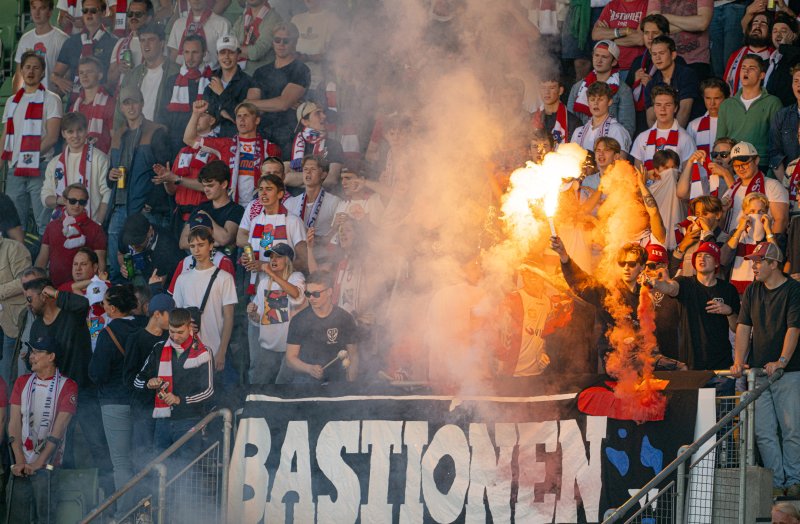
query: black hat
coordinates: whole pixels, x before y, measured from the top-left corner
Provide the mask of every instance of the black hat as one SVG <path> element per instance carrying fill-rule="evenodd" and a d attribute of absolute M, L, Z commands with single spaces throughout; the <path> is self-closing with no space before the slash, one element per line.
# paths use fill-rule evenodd
<path fill-rule="evenodd" d="M 34 351 L 42 351 L 55 354 L 57 360 L 61 352 L 61 348 L 57 341 L 48 335 L 44 335 L 25 343 L 28 348 Z"/>
<path fill-rule="evenodd" d="M 125 222 L 122 235 L 123 243 L 130 246 L 141 246 L 147 239 L 147 235 L 151 227 L 150 223 L 145 216 L 140 213 L 139 213 L 128 216 Z"/>
<path fill-rule="evenodd" d="M 190 217 L 189 220 L 190 231 L 200 227 L 203 227 L 213 231 L 213 224 L 211 218 L 205 213 L 201 213 L 195 210 Z"/>
<path fill-rule="evenodd" d="M 273 253 L 277 255 L 287 257 L 293 261 L 295 254 L 293 249 L 289 244 L 282 243 L 272 245 L 267 251 L 266 254 L 270 254 Z"/>

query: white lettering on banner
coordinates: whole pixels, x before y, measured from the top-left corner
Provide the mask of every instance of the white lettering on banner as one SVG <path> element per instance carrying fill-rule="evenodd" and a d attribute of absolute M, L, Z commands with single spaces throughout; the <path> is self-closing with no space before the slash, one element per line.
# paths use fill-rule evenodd
<path fill-rule="evenodd" d="M 431 438 L 427 421 L 356 420 L 326 422 L 320 431 L 314 449 L 319 470 L 335 488 L 335 495 L 313 493 L 308 422 L 288 421 L 280 453 L 280 461 L 272 480 L 266 466 L 272 444 L 270 427 L 263 418 L 245 418 L 240 421 L 230 471 L 228 512 L 230 521 L 248 524 L 261 522 L 344 523 L 360 520 L 365 523 L 391 522 L 393 508 L 389 502 L 390 459 L 393 454 L 404 454 L 406 459 L 404 500 L 399 509 L 399 523 L 414 524 L 423 522 L 423 505 L 436 522 L 451 522 L 466 509 L 466 523 L 486 522 L 488 510 L 494 523 L 507 523 L 511 521 L 512 469 L 518 470 L 518 495 L 514 510 L 515 522 L 576 522 L 578 504 L 581 500 L 588 522 L 598 521 L 601 487 L 601 445 L 606 433 L 607 418 L 587 416 L 585 437 L 574 419 L 521 423 L 494 423 L 494 443 L 487 424 L 471 423 L 467 431 L 453 424 L 441 426 Z M 546 454 L 562 449 L 560 486 L 541 486 L 546 481 L 544 456 L 536 450 L 542 443 Z M 343 452 L 349 454 L 368 454 L 370 459 L 366 503 L 362 504 L 362 493 L 358 475 L 343 458 Z M 439 488 L 433 472 L 445 458 L 449 457 L 447 471 L 449 487 Z"/>

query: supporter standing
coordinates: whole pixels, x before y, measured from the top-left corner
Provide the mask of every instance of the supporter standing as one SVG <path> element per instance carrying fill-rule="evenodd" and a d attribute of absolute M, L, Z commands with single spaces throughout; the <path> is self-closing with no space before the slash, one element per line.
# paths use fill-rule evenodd
<path fill-rule="evenodd" d="M 85 246 L 95 251 L 100 261 L 100 271 L 105 271 L 107 246 L 107 239 L 102 227 L 91 219 L 86 212 L 89 194 L 87 189 L 79 184 L 73 184 L 64 189 L 63 196 L 65 202 L 64 211 L 61 217 L 49 223 L 42 238 L 42 243 L 35 263 L 36 267 L 49 267 L 49 273 L 53 284 L 57 287 L 70 280 L 72 260 L 78 249 Z"/>
<path fill-rule="evenodd" d="M 234 137 L 237 132 L 235 116 L 237 106 L 247 98 L 247 93 L 252 85 L 252 79 L 242 69 L 238 62 L 241 52 L 235 36 L 229 35 L 223 35 L 217 43 L 218 61 L 220 68 L 214 71 L 210 80 L 210 84 L 204 90 L 203 97 L 209 104 L 208 112 L 214 116 L 219 123 L 219 136 L 226 137 Z"/>
<path fill-rule="evenodd" d="M 30 254 L 23 244 L 13 239 L 0 236 L 0 301 L 4 305 L 0 311 L 0 338 L 2 345 L 0 349 L 2 357 L 0 361 L 0 378 L 10 383 L 14 361 L 14 349 L 20 330 L 20 315 L 25 309 L 26 302 L 21 282 L 19 276 L 24 269 L 30 266 L 31 260 Z"/>
<path fill-rule="evenodd" d="M 619 57 L 619 66 L 622 71 L 630 70 L 633 59 L 644 51 L 642 34 L 638 29 L 647 9 L 648 0 L 611 0 L 603 9 L 598 20 L 594 25 L 591 36 L 594 41 L 607 40 L 612 40 L 621 48 Z M 633 133 L 633 128 L 628 133 Z"/>
<path fill-rule="evenodd" d="M 305 156 L 314 155 L 323 159 L 328 163 L 328 173 L 323 182 L 328 189 L 336 188 L 339 183 L 340 175 L 344 158 L 341 144 L 328 135 L 327 116 L 322 107 L 313 102 L 303 102 L 297 109 L 297 118 L 299 122 L 300 129 L 294 138 L 289 166 L 291 170 L 285 175 L 284 184 L 291 186 L 298 186 L 301 182 L 302 163 Z"/>
<path fill-rule="evenodd" d="M 276 58 L 274 62 L 260 67 L 253 74 L 254 87 L 248 89 L 247 98 L 259 111 L 264 113 L 259 128 L 261 134 L 280 146 L 285 161 L 289 158 L 292 140 L 297 124 L 295 107 L 304 96 L 310 85 L 310 72 L 308 67 L 297 59 L 296 47 L 299 34 L 297 27 L 290 23 L 283 23 L 274 28 L 272 37 Z"/>
<path fill-rule="evenodd" d="M 539 89 L 540 105 L 537 111 L 533 112 L 531 122 L 534 129 L 543 129 L 551 133 L 556 144 L 567 142 L 574 132 L 582 123 L 561 101 L 561 97 L 564 93 L 565 87 L 559 74 L 549 73 L 542 77 L 539 83 Z"/>
<path fill-rule="evenodd" d="M 127 10 L 123 13 L 117 13 L 117 17 L 123 16 L 126 20 L 122 25 L 122 30 L 115 28 L 115 32 L 120 36 L 113 50 L 108 73 L 108 84 L 112 86 L 119 86 L 127 73 L 131 72 L 133 68 L 141 64 L 143 60 L 143 56 L 139 34 L 140 30 L 152 22 L 154 14 L 152 0 L 126 0 Z M 115 7 L 122 7 L 122 1 Z"/>
<path fill-rule="evenodd" d="M 745 45 L 730 55 L 726 67 L 723 78 L 727 82 L 731 89 L 731 93 L 735 94 L 739 91 L 742 75 L 741 70 L 743 65 L 744 59 L 747 55 L 755 54 L 763 60 L 768 60 L 774 50 L 770 45 L 770 33 L 771 29 L 769 19 L 766 13 L 762 12 L 755 15 L 750 21 L 745 32 Z"/>
<path fill-rule="evenodd" d="M 290 320 L 287 339 L 286 365 L 295 372 L 292 382 L 296 384 L 318 384 L 322 382 L 356 381 L 358 374 L 359 356 L 357 348 L 355 324 L 351 315 L 332 303 L 333 282 L 330 274 L 325 272 L 314 272 L 307 278 L 305 294 L 311 307 L 305 308 Z M 341 359 L 325 369 L 322 367 L 339 355 L 340 351 L 346 351 L 349 365 L 345 368 Z"/>
<path fill-rule="evenodd" d="M 592 57 L 593 70 L 584 78 L 575 83 L 570 90 L 567 108 L 577 116 L 585 125 L 592 116 L 588 106 L 588 87 L 597 81 L 602 81 L 608 84 L 613 94 L 612 105 L 609 113 L 632 135 L 635 130 L 635 114 L 631 90 L 620 78 L 620 72 L 617 68 L 620 50 L 615 42 L 608 40 L 603 40 L 595 44 Z"/>
<path fill-rule="evenodd" d="M 87 319 L 93 352 L 95 347 L 97 338 L 109 320 L 102 305 L 103 298 L 110 284 L 107 280 L 107 273 L 99 274 L 99 259 L 94 251 L 84 245 L 75 254 L 72 261 L 72 280 L 66 282 L 59 287 L 58 291 L 67 291 L 84 296 L 89 300 L 90 306 Z"/>
<path fill-rule="evenodd" d="M 163 286 L 173 273 L 183 254 L 172 235 L 165 229 L 152 224 L 143 214 L 138 213 L 128 217 L 125 222 L 121 237 L 122 242 L 116 254 L 117 260 L 121 268 L 122 276 L 130 281 L 142 280 L 142 284 L 148 281 L 154 292 L 159 292 L 159 288 Z M 129 274 L 124 263 L 125 254 L 130 256 L 135 275 Z"/>
<path fill-rule="evenodd" d="M 713 195 L 702 195 L 694 198 L 690 201 L 689 208 L 690 215 L 683 221 L 677 224 L 675 228 L 675 236 L 678 243 L 670 259 L 670 274 L 675 276 L 679 270 L 681 275 L 689 277 L 695 275 L 694 260 L 694 254 L 702 242 L 714 242 L 719 248 L 731 237 L 720 228 L 723 212 L 723 205 L 719 198 Z"/>
<path fill-rule="evenodd" d="M 683 127 L 681 127 L 675 117 L 678 109 L 678 96 L 671 87 L 663 85 L 651 89 L 651 95 L 656 121 L 650 129 L 639 134 L 634 141 L 630 154 L 636 162 L 637 166 L 643 166 L 648 172 L 653 169 L 653 158 L 656 151 L 667 149 L 675 151 L 679 156 L 682 163 L 687 161 L 696 148 L 692 139 Z"/>
<path fill-rule="evenodd" d="M 788 163 L 800 156 L 800 142 L 798 138 L 798 129 L 800 125 L 800 71 L 800 63 L 791 68 L 791 87 L 794 97 L 794 103 L 778 110 L 773 116 L 770 123 L 769 150 L 769 165 L 778 180 L 782 180 L 786 176 L 791 176 L 788 167 Z"/>
<path fill-rule="evenodd" d="M 63 151 L 48 163 L 45 173 L 45 178 L 40 197 L 42 203 L 49 209 L 59 209 L 54 215 L 63 214 L 63 208 L 67 203 L 64 193 L 69 185 L 78 184 L 86 188 L 89 196 L 86 211 L 87 215 L 98 224 L 102 224 L 108 215 L 108 208 L 111 191 L 106 178 L 109 168 L 108 156 L 87 142 L 87 118 L 81 113 L 73 112 L 65 115 L 61 122 L 61 134 L 66 144 Z"/>
<path fill-rule="evenodd" d="M 686 369 L 685 365 L 686 361 L 679 352 L 679 337 L 680 307 L 678 302 L 670 295 L 654 287 L 653 283 L 666 274 L 669 261 L 667 248 L 657 244 L 649 244 L 646 248 L 647 258 L 643 272 L 645 280 L 650 286 L 649 293 L 652 300 L 655 314 L 655 335 L 658 347 L 658 351 L 661 355 L 678 362 L 675 366 L 679 369 Z M 665 360 L 659 364 L 669 368 L 670 364 Z"/>
<path fill-rule="evenodd" d="M 691 121 L 686 128 L 687 131 L 695 142 L 697 149 L 709 153 L 717 136 L 717 126 L 720 104 L 730 96 L 729 86 L 719 78 L 707 78 L 700 83 L 700 90 L 706 110 L 705 114 Z"/>
<path fill-rule="evenodd" d="M 647 122 L 651 127 L 655 121 L 655 116 L 653 108 L 652 90 L 655 86 L 670 85 L 678 96 L 678 107 L 676 119 L 681 127 L 686 127 L 690 118 L 699 114 L 700 102 L 699 104 L 700 93 L 698 89 L 698 79 L 693 69 L 686 65 L 682 58 L 678 56 L 674 40 L 668 36 L 659 36 L 652 41 L 650 52 L 657 70 L 645 88 L 645 99 Z"/>
<path fill-rule="evenodd" d="M 763 241 L 777 244 L 773 230 L 774 225 L 773 219 L 769 214 L 769 201 L 764 193 L 752 192 L 746 195 L 742 203 L 742 211 L 736 229 L 731 232 L 729 239 L 723 247 L 721 260 L 725 264 L 731 266 L 730 281 L 737 289 L 740 294 L 744 293 L 745 289 L 753 280 L 755 276 L 752 262 L 746 257 L 756 248 L 757 244 Z"/>
<path fill-rule="evenodd" d="M 233 23 L 232 34 L 241 44 L 241 53 L 239 57 L 239 61 L 242 69 L 251 75 L 262 66 L 274 62 L 275 56 L 272 41 L 273 29 L 283 22 L 279 13 L 270 4 L 269 0 L 246 0 L 244 13 Z"/>
<path fill-rule="evenodd" d="M 304 192 L 286 200 L 285 207 L 288 212 L 301 218 L 307 228 L 314 227 L 319 237 L 328 237 L 331 233 L 331 228 L 337 208 L 342 201 L 339 197 L 326 191 L 322 186 L 329 173 L 330 166 L 325 158 L 317 155 L 303 156 L 302 165 Z"/>
<path fill-rule="evenodd" d="M 653 62 L 650 50 L 653 39 L 662 35 L 668 35 L 670 24 L 664 16 L 659 14 L 650 14 L 642 20 L 640 27 L 645 49 L 643 53 L 634 59 L 625 81 L 631 89 L 636 113 L 636 132 L 646 128 L 646 108 L 644 90 L 657 70 Z"/>
<path fill-rule="evenodd" d="M 49 76 L 54 68 L 62 46 L 68 37 L 62 30 L 51 26 L 50 21 L 54 5 L 52 0 L 31 0 L 30 5 L 30 17 L 34 27 L 21 36 L 17 44 L 15 55 L 16 70 L 12 82 L 12 91 L 16 93 L 23 85 L 21 62 L 22 55 L 27 51 L 35 51 L 39 54 L 44 56 L 46 64 L 42 81 L 45 89 L 49 89 Z"/>
<path fill-rule="evenodd" d="M 80 90 L 77 98 L 71 107 L 72 111 L 84 114 L 88 121 L 88 140 L 106 155 L 110 152 L 111 132 L 113 125 L 116 101 L 100 84 L 103 79 L 103 68 L 98 59 L 92 56 L 80 58 L 77 68 L 77 74 L 80 86 Z"/>
<path fill-rule="evenodd" d="M 587 90 L 588 104 L 592 117 L 587 123 L 575 129 L 570 141 L 579 145 L 586 150 L 593 151 L 595 142 L 598 138 L 607 136 L 615 139 L 627 154 L 631 145 L 631 138 L 627 130 L 608 113 L 613 101 L 613 92 L 607 83 L 598 81 L 593 83 Z"/>
<path fill-rule="evenodd" d="M 647 8 L 648 15 L 660 14 L 666 17 L 670 25 L 670 34 L 674 34 L 677 52 L 694 71 L 697 78 L 701 81 L 712 76 L 710 64 L 711 60 L 710 50 L 709 29 L 712 20 L 714 4 L 713 0 L 700 0 L 693 2 L 687 2 L 680 0 L 649 0 Z"/>
<path fill-rule="evenodd" d="M 747 55 L 741 61 L 740 72 L 740 83 L 741 89 L 720 105 L 717 132 L 717 137 L 729 137 L 739 142 L 748 142 L 755 146 L 761 160 L 759 166 L 762 171 L 767 172 L 769 165 L 769 137 L 771 119 L 781 108 L 780 100 L 762 89 L 762 82 L 764 78 L 765 64 L 761 58 L 755 55 Z"/>
<path fill-rule="evenodd" d="M 62 115 L 62 104 L 57 95 L 47 90 L 41 82 L 45 73 L 45 59 L 33 50 L 23 53 L 20 63 L 24 85 L 5 103 L 3 117 L 4 128 L 0 140 L 4 149 L 0 158 L 0 168 L 7 167 L 5 192 L 12 200 L 16 207 L 24 229 L 27 222 L 29 210 L 33 213 L 38 229 L 38 233 L 42 235 L 50 217 L 50 212 L 43 207 L 41 200 L 41 193 L 46 163 L 52 156 L 54 146 L 58 139 L 58 133 Z"/>
<path fill-rule="evenodd" d="M 217 65 L 217 53 L 216 44 L 220 37 L 230 33 L 230 21 L 212 11 L 207 0 L 188 0 L 190 10 L 176 21 L 172 27 L 167 44 L 170 59 L 180 65 L 184 65 L 183 49 L 186 39 L 190 35 L 199 35 L 206 43 L 208 54 L 200 59 L 204 59 L 215 69 Z"/>
<path fill-rule="evenodd" d="M 134 420 L 131 412 L 130 393 L 123 380 L 125 353 L 124 343 L 134 332 L 143 327 L 144 319 L 133 315 L 132 311 L 138 307 L 138 302 L 132 286 L 119 285 L 109 288 L 103 301 L 103 306 L 110 321 L 98 336 L 96 346 L 89 365 L 89 376 L 97 387 L 102 417 L 102 423 L 108 444 L 114 473 L 114 483 L 116 490 L 121 489 L 133 475 L 132 435 Z M 117 515 L 124 515 L 135 502 L 132 492 L 128 492 L 117 502 Z"/>
<path fill-rule="evenodd" d="M 344 169 L 341 173 L 341 184 L 344 197 L 335 209 L 333 229 L 336 229 L 335 224 L 338 216 L 344 214 L 358 223 L 376 225 L 380 224 L 385 209 L 378 194 L 366 188 L 367 179 L 359 173 Z"/>
<path fill-rule="evenodd" d="M 792 70 L 800 61 L 800 50 L 795 44 L 798 34 L 798 23 L 795 17 L 782 13 L 776 13 L 771 32 L 772 44 L 775 50 L 771 54 L 768 60 L 768 66 L 764 81 L 765 90 L 780 99 L 783 106 L 791 105 L 795 100 L 792 83 Z"/>
<path fill-rule="evenodd" d="M 302 273 L 295 271 L 293 266 L 294 250 L 287 244 L 277 244 L 268 251 L 269 261 L 262 264 L 266 277 L 261 279 L 255 294 L 247 307 L 248 319 L 248 338 L 250 351 L 249 384 L 286 383 L 289 378 L 284 358 L 290 319 L 305 305 L 305 279 Z"/>
<path fill-rule="evenodd" d="M 711 62 L 714 76 L 723 78 L 728 59 L 743 43 L 744 33 L 741 24 L 746 8 L 745 3 L 729 0 L 715 0 L 713 14 L 709 29 L 710 39 L 714 44 L 710 46 Z"/>
<path fill-rule="evenodd" d="M 762 242 L 747 258 L 752 260 L 756 281 L 748 287 L 742 299 L 737 328 L 734 362 L 730 369 L 734 376 L 739 377 L 746 367 L 764 368 L 768 376 L 756 376 L 756 387 L 765 388 L 763 394 L 756 400 L 755 413 L 756 442 L 765 467 L 773 471 L 773 495 L 781 497 L 784 493 L 793 498 L 800 496 L 800 441 L 796 396 L 800 383 L 800 358 L 795 355 L 800 335 L 800 283 L 789 278 L 780 270 L 784 255 L 774 243 Z M 782 378 L 766 388 L 767 379 L 779 369 L 785 370 Z"/>
<path fill-rule="evenodd" d="M 326 60 L 326 54 L 331 48 L 334 37 L 347 29 L 325 0 L 304 0 L 306 11 L 299 13 L 292 17 L 291 23 L 298 27 L 300 37 L 297 44 L 297 49 L 300 60 L 307 65 L 310 71 L 310 89 L 316 89 L 323 76 L 323 65 Z"/>
<path fill-rule="evenodd" d="M 212 246 L 213 244 L 213 231 L 214 227 L 212 219 L 207 214 L 196 212 L 191 215 L 186 225 L 187 231 L 185 239 L 188 246 L 188 239 L 189 235 L 199 228 L 206 229 L 212 236 Z M 210 258 L 212 265 L 228 272 L 235 278 L 236 272 L 234 265 L 234 261 L 223 252 L 215 249 L 210 253 Z M 190 254 L 185 257 L 175 270 L 168 289 L 169 294 L 174 294 L 175 285 L 179 276 L 195 269 L 197 262 L 194 256 Z"/>
<path fill-rule="evenodd" d="M 600 195 L 598 191 L 602 176 L 605 172 L 613 163 L 622 158 L 622 150 L 620 144 L 616 139 L 609 137 L 599 137 L 594 144 L 595 166 L 597 171 L 585 177 L 581 183 L 581 187 L 591 188 L 597 195 L 595 204 L 590 204 L 588 207 L 591 211 L 599 201 Z"/>
<path fill-rule="evenodd" d="M 51 87 L 60 95 L 70 95 L 69 102 L 73 103 L 79 94 L 80 88 L 79 79 L 77 75 L 79 62 L 82 57 L 91 56 L 98 58 L 102 66 L 103 79 L 107 79 L 107 70 L 111 59 L 111 55 L 117 39 L 109 33 L 102 24 L 106 8 L 105 0 L 83 0 L 82 7 L 83 28 L 79 33 L 71 35 L 64 43 L 58 56 L 57 62 L 50 74 Z"/>
<path fill-rule="evenodd" d="M 9 422 L 9 442 L 14 462 L 10 469 L 13 476 L 13 490 L 9 489 L 8 524 L 27 524 L 31 522 L 48 522 L 55 514 L 58 489 L 58 476 L 48 466 L 61 467 L 67 430 L 78 404 L 78 386 L 73 380 L 61 374 L 59 367 L 63 351 L 56 341 L 45 335 L 32 340 L 29 354 L 32 373 L 21 376 L 16 380 L 11 396 Z M 0 392 L 5 401 L 5 386 Z M 44 397 L 43 402 L 36 398 L 37 394 Z"/>

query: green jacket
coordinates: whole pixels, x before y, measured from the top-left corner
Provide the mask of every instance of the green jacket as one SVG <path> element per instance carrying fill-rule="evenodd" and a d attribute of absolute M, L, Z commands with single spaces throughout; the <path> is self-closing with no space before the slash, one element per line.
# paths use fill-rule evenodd
<path fill-rule="evenodd" d="M 770 123 L 773 115 L 782 108 L 781 100 L 762 89 L 761 94 L 750 106 L 749 111 L 741 101 L 741 90 L 734 96 L 723 101 L 720 107 L 717 125 L 717 133 L 716 138 L 729 137 L 738 142 L 743 141 L 751 143 L 759 153 L 761 166 L 769 163 L 769 149 Z"/>

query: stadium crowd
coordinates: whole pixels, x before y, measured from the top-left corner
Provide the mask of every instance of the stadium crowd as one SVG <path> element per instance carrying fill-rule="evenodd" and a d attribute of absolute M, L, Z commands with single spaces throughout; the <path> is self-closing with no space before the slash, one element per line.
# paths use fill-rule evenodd
<path fill-rule="evenodd" d="M 384 337 L 385 303 L 403 290 L 405 268 L 388 277 L 372 259 L 387 228 L 395 226 L 410 193 L 400 156 L 414 134 L 414 107 L 393 107 L 367 86 L 350 81 L 347 65 L 332 59 L 343 39 L 381 11 L 381 2 L 241 0 L 242 14 L 230 17 L 230 0 L 29 0 L 31 29 L 22 35 L 14 52 L 13 90 L 4 107 L 1 138 L 6 191 L 0 197 L 0 402 L 10 407 L 5 421 L 15 480 L 10 522 L 29 522 L 29 512 L 48 513 L 46 465 L 78 466 L 86 454 L 103 475 L 107 494 L 123 485 L 147 459 L 170 446 L 213 407 L 234 401 L 241 385 L 367 381 L 386 368 L 392 378 L 409 376 L 391 362 Z M 756 404 L 758 446 L 765 466 L 773 470 L 775 495 L 800 496 L 800 357 L 794 354 L 800 338 L 800 192 L 800 90 L 799 1 L 745 0 L 530 0 L 507 3 L 508 22 L 530 47 L 557 59 L 554 66 L 498 80 L 494 94 L 510 104 L 505 123 L 510 139 L 497 166 L 542 162 L 545 154 L 571 142 L 587 151 L 582 175 L 564 182 L 562 201 L 575 202 L 573 234 L 552 237 L 553 267 L 580 298 L 598 309 L 595 371 L 602 371 L 609 345 L 606 328 L 617 320 L 607 309 L 607 294 L 622 295 L 634 323 L 643 285 L 654 301 L 660 369 L 731 370 L 736 377 L 748 366 L 785 374 Z M 495 376 L 524 377 L 546 373 L 551 360 L 545 340 L 558 307 L 543 290 L 540 267 L 526 263 L 519 268 L 519 285 L 501 303 L 501 336 L 489 367 Z M 619 252 L 616 288 L 596 283 L 597 249 L 581 227 L 620 186 L 604 184 L 604 176 L 622 163 L 636 166 L 630 181 L 640 213 L 629 216 L 633 234 Z M 471 329 L 471 308 L 482 299 L 480 258 L 465 257 L 461 283 L 430 290 L 428 347 L 444 347 Z M 452 53 L 453 41 L 436 34 L 454 30 L 469 1 L 428 1 L 429 43 Z M 447 354 L 432 354 L 425 377 L 434 380 L 448 368 Z M 722 395 L 734 392 L 734 378 L 716 378 L 712 384 Z"/>

